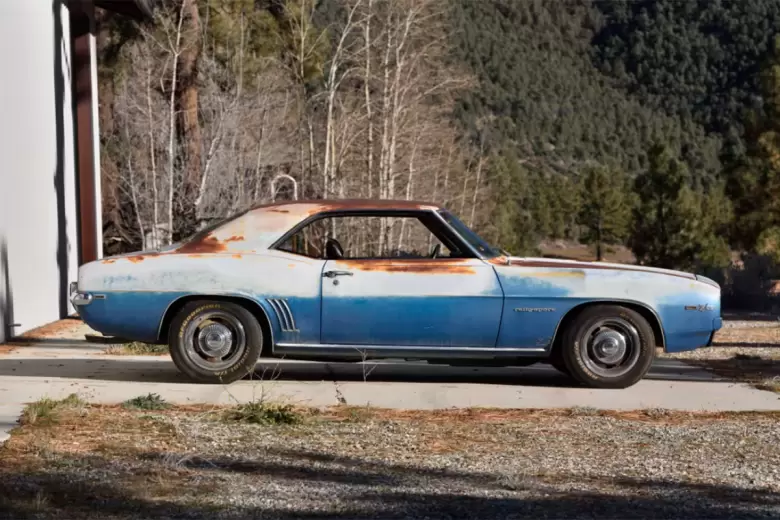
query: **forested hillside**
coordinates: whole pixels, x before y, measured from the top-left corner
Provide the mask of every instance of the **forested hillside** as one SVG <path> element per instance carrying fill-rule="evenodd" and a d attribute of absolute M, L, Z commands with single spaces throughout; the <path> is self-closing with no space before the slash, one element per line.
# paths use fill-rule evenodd
<path fill-rule="evenodd" d="M 611 243 L 629 246 L 639 262 L 686 269 L 724 269 L 734 253 L 775 256 L 780 243 L 780 58 L 780 3 L 776 0 L 274 0 L 166 0 L 160 2 L 154 23 L 135 24 L 101 13 L 99 25 L 101 125 L 106 247 L 111 252 L 152 246 L 179 239 L 215 219 L 272 198 L 341 197 L 421 198 L 445 204 L 499 245 L 517 254 L 534 253 L 541 240 L 584 241 L 600 253 Z M 404 230 L 390 230 L 401 244 Z"/>

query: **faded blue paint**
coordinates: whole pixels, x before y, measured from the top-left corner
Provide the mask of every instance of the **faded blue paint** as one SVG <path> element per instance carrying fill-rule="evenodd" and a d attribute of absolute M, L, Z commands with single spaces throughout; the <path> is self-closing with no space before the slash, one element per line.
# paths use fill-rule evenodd
<path fill-rule="evenodd" d="M 502 324 L 497 346 L 501 348 L 547 348 L 551 343 L 559 323 L 570 309 L 587 300 L 570 298 L 525 298 L 508 298 L 504 308 Z M 552 311 L 532 312 L 514 310 L 530 308 L 539 309 L 553 309 Z"/>
<path fill-rule="evenodd" d="M 392 297 L 337 297 L 327 298 L 322 311 L 322 344 L 334 344 L 405 346 L 479 347 L 490 348 L 495 346 L 503 302 L 501 293 L 492 296 Z"/>
<path fill-rule="evenodd" d="M 320 337 L 320 298 L 285 297 L 281 295 L 277 296 L 264 296 L 256 298 L 266 313 L 270 320 L 275 342 L 315 344 L 319 343 Z M 290 311 L 294 318 L 297 331 L 283 331 L 275 310 L 268 302 L 268 298 L 275 298 L 286 299 Z"/>
<path fill-rule="evenodd" d="M 505 296 L 500 330 L 497 342 L 497 348 L 527 348 L 531 349 L 546 348 L 552 341 L 557 325 L 568 310 L 580 302 L 569 297 L 573 289 L 541 279 L 537 276 L 522 276 L 524 269 L 511 266 L 494 266 Z M 517 311 L 514 309 L 553 309 L 552 311 L 536 312 Z"/>
<path fill-rule="evenodd" d="M 522 276 L 524 269 L 513 266 L 491 266 L 497 276 L 495 283 L 485 283 L 487 288 L 474 295 L 433 296 L 410 294 L 391 296 L 367 296 L 345 294 L 308 297 L 290 297 L 283 294 L 267 295 L 222 295 L 249 298 L 261 306 L 270 320 L 274 340 L 278 342 L 310 344 L 352 344 L 356 345 L 525 348 L 531 349 L 548 347 L 561 320 L 572 308 L 585 303 L 599 301 L 603 298 L 587 296 L 586 280 L 601 277 L 613 280 L 617 274 L 607 271 L 582 273 L 569 270 L 557 276 L 538 275 L 539 269 L 528 269 L 530 276 Z M 89 326 L 105 334 L 140 341 L 155 341 L 165 312 L 177 299 L 198 294 L 184 292 L 106 292 L 106 299 L 93 300 L 91 304 L 79 308 L 80 315 Z M 719 292 L 698 283 L 686 282 L 679 291 L 652 302 L 634 302 L 649 306 L 660 318 L 668 352 L 691 350 L 707 345 L 713 332 L 721 328 Z M 296 331 L 283 331 L 276 312 L 266 298 L 285 298 L 296 323 Z M 711 305 L 707 310 L 684 310 L 687 305 Z M 648 275 L 646 279 L 627 283 L 654 283 L 655 275 Z M 669 280 L 662 275 L 658 283 Z"/>
<path fill-rule="evenodd" d="M 658 305 L 657 311 L 662 323 L 666 337 L 666 352 L 677 352 L 693 350 L 707 345 L 712 334 L 721 327 L 720 314 L 720 297 L 712 292 L 685 291 L 686 292 L 663 299 Z M 684 310 L 687 305 L 710 305 L 712 310 Z"/>
<path fill-rule="evenodd" d="M 116 292 L 106 294 L 106 298 L 93 300 L 90 304 L 78 308 L 79 314 L 88 326 L 108 336 L 114 336 L 134 341 L 155 342 L 162 319 L 167 308 L 176 300 L 188 294 L 177 292 Z"/>

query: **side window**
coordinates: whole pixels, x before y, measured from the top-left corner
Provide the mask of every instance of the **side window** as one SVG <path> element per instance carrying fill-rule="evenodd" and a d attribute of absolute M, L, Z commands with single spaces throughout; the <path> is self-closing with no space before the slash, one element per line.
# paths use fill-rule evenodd
<path fill-rule="evenodd" d="M 325 218 L 312 222 L 288 238 L 279 248 L 279 249 L 287 252 L 312 258 L 325 258 L 325 245 L 327 237 L 327 223 Z"/>
<path fill-rule="evenodd" d="M 280 248 L 285 251 L 313 258 L 376 259 L 401 258 L 433 258 L 451 258 L 460 256 L 457 251 L 453 252 L 432 233 L 417 217 L 351 215 L 328 217 L 314 221 L 287 239 Z"/>

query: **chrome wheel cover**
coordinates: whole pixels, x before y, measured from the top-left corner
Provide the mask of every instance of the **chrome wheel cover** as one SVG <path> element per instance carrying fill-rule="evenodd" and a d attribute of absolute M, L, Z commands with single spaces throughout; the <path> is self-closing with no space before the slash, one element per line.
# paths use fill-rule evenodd
<path fill-rule="evenodd" d="M 213 310 L 209 309 L 200 313 L 187 324 L 184 331 L 185 351 L 190 360 L 200 368 L 210 371 L 223 371 L 234 365 L 242 358 L 248 347 L 245 329 L 240 320 L 231 314 L 221 310 Z"/>
<path fill-rule="evenodd" d="M 583 336 L 580 345 L 580 353 L 585 366 L 592 372 L 601 377 L 610 378 L 621 377 L 630 371 L 636 364 L 640 357 L 641 349 L 641 339 L 636 327 L 623 318 L 604 318 L 591 325 Z"/>

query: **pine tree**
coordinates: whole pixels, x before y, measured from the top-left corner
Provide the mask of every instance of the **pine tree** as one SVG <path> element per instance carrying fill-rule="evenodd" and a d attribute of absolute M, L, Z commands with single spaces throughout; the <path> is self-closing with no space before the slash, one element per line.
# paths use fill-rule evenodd
<path fill-rule="evenodd" d="M 488 166 L 488 172 L 493 195 L 494 205 L 492 213 L 492 220 L 491 238 L 496 245 L 516 255 L 529 253 L 535 251 L 536 234 L 528 205 L 532 195 L 529 173 L 523 169 L 511 152 L 506 151 L 492 157 Z"/>
<path fill-rule="evenodd" d="M 762 113 L 752 113 L 747 124 L 747 132 L 748 148 L 745 157 L 733 168 L 727 172 L 727 191 L 735 206 L 735 218 L 732 230 L 732 243 L 749 251 L 761 250 L 764 254 L 773 254 L 780 255 L 780 250 L 775 247 L 773 237 L 780 236 L 780 35 L 775 40 L 773 51 L 763 69 L 761 76 L 761 87 L 764 104 Z"/>
<path fill-rule="evenodd" d="M 671 154 L 665 146 L 655 145 L 649 152 L 649 169 L 636 178 L 634 187 L 639 200 L 633 211 L 634 220 L 629 239 L 629 246 L 640 263 L 667 268 L 688 270 L 726 266 L 730 257 L 724 230 L 731 217 L 730 206 L 720 187 L 716 186 L 707 193 L 691 189 L 689 172 L 682 162 Z"/>
<path fill-rule="evenodd" d="M 582 205 L 578 214 L 578 224 L 584 228 L 580 239 L 584 244 L 595 245 L 597 261 L 603 260 L 603 245 L 608 244 L 615 244 L 620 243 L 627 237 L 631 216 L 631 209 L 625 181 L 622 173 L 612 172 L 604 168 L 590 168 L 584 176 L 580 190 L 581 194 Z"/>

